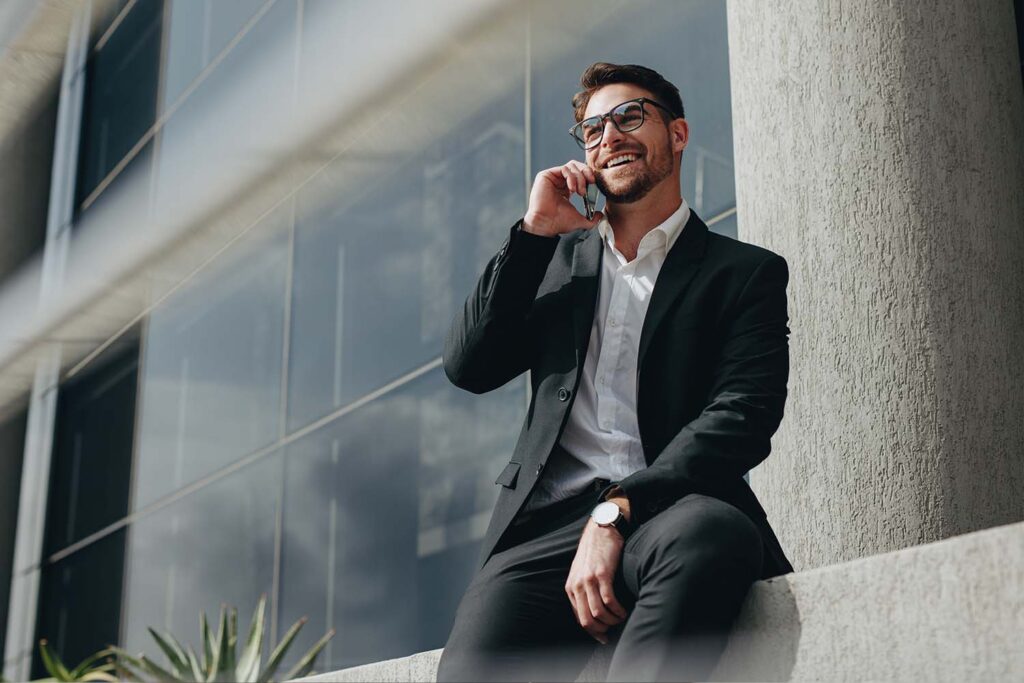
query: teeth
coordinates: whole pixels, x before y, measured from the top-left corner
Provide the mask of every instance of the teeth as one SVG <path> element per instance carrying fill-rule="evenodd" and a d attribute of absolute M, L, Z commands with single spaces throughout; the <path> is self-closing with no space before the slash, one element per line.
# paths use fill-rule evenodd
<path fill-rule="evenodd" d="M 606 164 L 606 168 L 609 168 L 615 165 L 622 163 L 627 163 L 633 161 L 637 159 L 637 155 L 628 154 L 613 158 Z"/>

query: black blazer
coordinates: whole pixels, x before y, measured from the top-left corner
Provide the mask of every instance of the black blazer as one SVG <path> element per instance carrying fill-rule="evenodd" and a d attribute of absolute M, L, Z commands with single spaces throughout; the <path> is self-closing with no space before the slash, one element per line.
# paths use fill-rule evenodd
<path fill-rule="evenodd" d="M 630 500 L 632 516 L 640 524 L 692 491 L 727 501 L 749 516 L 761 531 L 765 552 L 763 578 L 793 571 L 744 475 L 769 455 L 771 438 L 783 416 L 788 374 L 787 261 L 770 251 L 710 232 L 692 209 L 690 218 L 668 254 L 655 285 L 641 333 L 638 361 L 637 415 L 647 467 L 618 482 Z M 444 370 L 454 385 L 478 394 L 498 388 L 529 369 L 533 395 L 512 458 L 495 482 L 502 486 L 482 547 L 481 564 L 486 561 L 530 494 L 566 424 L 579 384 L 596 307 L 603 248 L 598 230 L 581 229 L 551 238 L 522 232 L 520 220 L 485 270 L 452 326 L 444 346 Z"/>

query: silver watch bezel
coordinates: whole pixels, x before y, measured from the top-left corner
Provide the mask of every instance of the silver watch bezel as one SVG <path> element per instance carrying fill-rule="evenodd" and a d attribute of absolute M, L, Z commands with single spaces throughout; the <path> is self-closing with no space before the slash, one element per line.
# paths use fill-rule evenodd
<path fill-rule="evenodd" d="M 595 506 L 591 513 L 591 518 L 600 526 L 605 527 L 614 526 L 617 521 L 623 517 L 621 509 L 616 503 L 609 501 L 604 501 Z M 602 521 L 602 519 L 610 517 L 607 521 Z"/>

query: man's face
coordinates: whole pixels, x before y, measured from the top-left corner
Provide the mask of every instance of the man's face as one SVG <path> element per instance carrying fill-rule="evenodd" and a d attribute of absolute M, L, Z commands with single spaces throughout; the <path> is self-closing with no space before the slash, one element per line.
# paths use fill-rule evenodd
<path fill-rule="evenodd" d="M 600 145 L 586 152 L 586 163 L 594 169 L 598 188 L 610 202 L 631 203 L 643 198 L 657 185 L 673 175 L 675 152 L 672 147 L 672 136 L 664 121 L 670 114 L 647 102 L 645 106 L 645 119 L 642 127 L 627 133 L 621 133 L 609 119 L 605 121 L 604 134 Z M 648 91 L 632 84 L 610 84 L 594 92 L 586 108 L 585 117 L 604 114 L 622 102 L 639 97 L 656 98 Z M 608 162 L 626 153 L 637 155 L 637 160 L 607 168 Z"/>

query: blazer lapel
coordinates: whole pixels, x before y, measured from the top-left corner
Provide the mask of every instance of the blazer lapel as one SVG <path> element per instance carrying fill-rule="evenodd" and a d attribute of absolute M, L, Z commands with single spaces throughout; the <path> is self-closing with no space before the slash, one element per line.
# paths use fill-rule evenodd
<path fill-rule="evenodd" d="M 703 258 L 706 246 L 708 228 L 691 208 L 690 217 L 679 236 L 667 255 L 657 278 L 642 328 L 637 361 L 637 370 L 638 374 L 643 364 L 645 356 L 655 332 L 676 300 L 681 296 L 697 271 Z"/>
<path fill-rule="evenodd" d="M 574 342 L 576 351 L 577 369 L 582 367 L 590 337 L 597 300 L 597 296 L 600 278 L 600 269 L 603 250 L 603 244 L 599 231 L 595 228 L 589 230 L 581 236 L 575 244 L 571 274 Z"/>

